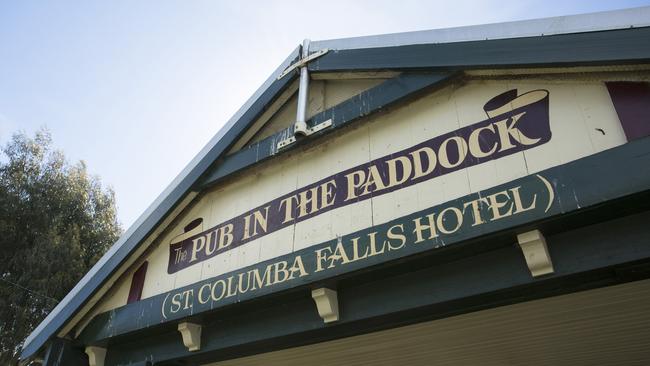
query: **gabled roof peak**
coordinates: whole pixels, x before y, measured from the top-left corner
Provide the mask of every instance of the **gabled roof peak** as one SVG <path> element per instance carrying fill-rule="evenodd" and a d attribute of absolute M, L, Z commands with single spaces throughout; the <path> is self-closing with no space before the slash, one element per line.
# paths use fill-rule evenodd
<path fill-rule="evenodd" d="M 246 102 L 165 190 L 29 336 L 25 341 L 22 356 L 22 360 L 32 357 L 51 339 L 68 327 L 71 319 L 85 308 L 118 272 L 141 245 L 173 212 L 197 190 L 197 182 L 214 168 L 214 162 L 225 154 L 259 116 L 296 78 L 295 73 L 276 79 L 287 67 L 298 59 L 300 48 L 296 48 L 255 93 Z M 310 53 L 326 48 L 336 51 L 472 41 L 491 39 L 503 39 L 621 29 L 650 26 L 650 6 L 607 12 L 474 26 L 329 40 L 311 42 Z M 598 51 L 607 53 L 607 59 L 589 59 L 589 61 L 633 61 L 650 59 L 650 47 L 645 47 L 648 41 L 647 29 L 627 44 L 626 53 L 622 54 L 616 49 Z M 320 59 L 321 67 L 315 66 L 315 71 L 351 70 L 356 67 L 357 55 L 342 55 L 346 52 L 331 52 L 321 59 L 330 59 L 329 69 L 322 66 L 324 62 Z M 531 55 L 530 64 L 549 62 L 570 62 L 554 54 L 546 58 L 551 61 L 539 62 L 539 55 Z M 432 65 L 409 64 L 409 69 L 434 69 Z M 436 67 L 443 69 L 450 66 L 449 61 L 443 58 Z M 366 70 L 374 68 L 361 64 L 360 69 Z M 585 53 L 580 56 L 584 59 L 594 56 Z M 378 63 L 376 69 L 383 69 L 382 65 Z M 362 55 L 367 60 L 376 58 Z M 415 54 L 414 58 L 421 59 L 420 54 Z M 467 65 L 454 65 L 460 69 Z M 618 40 L 625 35 L 620 35 L 612 43 Z"/>

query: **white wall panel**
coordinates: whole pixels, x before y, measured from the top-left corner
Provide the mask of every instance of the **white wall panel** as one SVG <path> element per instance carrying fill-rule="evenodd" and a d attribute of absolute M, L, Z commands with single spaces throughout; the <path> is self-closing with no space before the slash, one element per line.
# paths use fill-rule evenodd
<path fill-rule="evenodd" d="M 476 80 L 449 86 L 404 104 L 390 111 L 371 116 L 311 145 L 271 159 L 228 180 L 202 196 L 201 200 L 181 215 L 174 226 L 145 254 L 149 264 L 142 297 L 148 297 L 298 250 L 402 216 L 557 165 L 565 163 L 624 143 L 625 138 L 606 88 L 601 81 L 562 79 L 555 75 L 554 80 L 534 79 L 523 80 L 515 79 Z M 487 119 L 483 106 L 492 97 L 515 88 L 520 94 L 537 89 L 549 90 L 551 139 L 548 143 L 475 166 L 463 169 L 385 194 L 334 209 L 263 236 L 172 274 L 168 274 L 169 246 L 172 238 L 182 233 L 185 225 L 198 217 L 203 217 L 203 231 L 281 196 L 348 169 L 413 146 L 419 143 Z M 334 82 L 324 81 L 314 84 L 310 109 L 319 110 L 379 83 L 375 80 L 346 84 L 346 79 Z M 123 305 L 118 301 L 106 299 L 97 309 L 106 309 Z M 117 288 L 128 288 L 126 275 Z"/>

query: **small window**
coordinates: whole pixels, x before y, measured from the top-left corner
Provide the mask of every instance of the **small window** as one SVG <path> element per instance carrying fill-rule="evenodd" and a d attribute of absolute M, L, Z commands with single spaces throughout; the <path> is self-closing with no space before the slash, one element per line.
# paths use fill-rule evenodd
<path fill-rule="evenodd" d="M 606 85 L 618 116 L 628 141 L 638 139 L 646 136 L 650 136 L 650 83 L 646 82 L 607 82 Z"/>
<path fill-rule="evenodd" d="M 141 298 L 143 288 L 147 269 L 148 263 L 146 260 L 134 273 L 132 279 L 131 285 L 127 301 L 127 304 L 129 304 L 140 300 Z"/>

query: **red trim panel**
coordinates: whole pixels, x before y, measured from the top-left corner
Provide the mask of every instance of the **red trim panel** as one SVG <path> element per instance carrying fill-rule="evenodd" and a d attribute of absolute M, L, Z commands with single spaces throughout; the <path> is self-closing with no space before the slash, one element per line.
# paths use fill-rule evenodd
<path fill-rule="evenodd" d="M 607 82 L 606 85 L 628 141 L 629 141 L 650 135 L 650 83 L 646 82 Z"/>

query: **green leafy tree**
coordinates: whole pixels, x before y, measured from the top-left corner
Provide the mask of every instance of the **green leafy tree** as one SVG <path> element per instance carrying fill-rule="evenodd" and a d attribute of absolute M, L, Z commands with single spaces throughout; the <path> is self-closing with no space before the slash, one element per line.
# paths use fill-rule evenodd
<path fill-rule="evenodd" d="M 68 163 L 62 153 L 53 149 L 50 134 L 45 130 L 41 130 L 32 138 L 22 133 L 14 135 L 3 149 L 0 158 L 0 365 L 16 365 L 22 342 L 116 240 L 121 232 L 116 216 L 114 193 L 110 188 L 103 188 L 98 178 L 89 175 L 83 161 L 73 165 Z"/>

